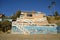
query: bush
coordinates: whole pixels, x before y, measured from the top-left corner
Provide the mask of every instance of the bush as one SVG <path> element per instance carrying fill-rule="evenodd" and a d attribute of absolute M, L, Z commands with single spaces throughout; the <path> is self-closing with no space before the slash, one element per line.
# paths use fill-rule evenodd
<path fill-rule="evenodd" d="M 55 16 L 56 21 L 57 20 L 60 20 L 60 17 L 59 16 Z"/>
<path fill-rule="evenodd" d="M 60 26 L 60 22 L 59 22 L 55 24 L 59 25 L 57 26 Z"/>

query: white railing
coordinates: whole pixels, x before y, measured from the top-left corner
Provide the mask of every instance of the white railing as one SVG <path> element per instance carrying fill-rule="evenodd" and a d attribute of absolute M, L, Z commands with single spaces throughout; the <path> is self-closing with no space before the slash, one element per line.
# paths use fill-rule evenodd
<path fill-rule="evenodd" d="M 19 25 L 20 29 L 25 33 L 31 34 L 30 33 L 30 32 L 22 26 Z"/>
<path fill-rule="evenodd" d="M 17 24 L 17 26 L 16 27 L 22 31 L 23 31 L 25 35 L 25 33 L 30 34 L 30 32 L 26 29 L 23 27 L 23 22 L 22 25 Z"/>
<path fill-rule="evenodd" d="M 47 20 L 45 16 L 44 18 L 40 18 L 36 20 L 40 22 Z"/>

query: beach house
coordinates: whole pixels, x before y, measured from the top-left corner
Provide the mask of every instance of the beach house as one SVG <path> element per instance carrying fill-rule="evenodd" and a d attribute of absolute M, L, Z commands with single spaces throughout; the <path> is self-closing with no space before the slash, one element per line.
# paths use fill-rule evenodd
<path fill-rule="evenodd" d="M 47 33 L 47 31 L 48 27 L 45 26 L 49 24 L 47 20 L 46 15 L 42 12 L 37 12 L 33 11 L 31 12 L 21 12 L 21 13 L 20 17 L 15 20 L 17 21 L 13 21 L 12 24 L 12 28 L 11 33 L 16 34 L 41 34 L 39 33 L 43 34 Z M 53 29 L 52 27 L 51 29 Z M 55 29 L 54 28 L 54 30 L 55 30 Z M 50 33 L 51 33 L 51 32 L 50 31 Z"/>

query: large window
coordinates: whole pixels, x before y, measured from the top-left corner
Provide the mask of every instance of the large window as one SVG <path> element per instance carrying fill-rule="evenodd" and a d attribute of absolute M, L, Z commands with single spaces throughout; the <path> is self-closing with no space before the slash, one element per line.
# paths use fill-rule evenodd
<path fill-rule="evenodd" d="M 32 14 L 30 13 L 27 14 L 28 17 L 32 17 Z"/>

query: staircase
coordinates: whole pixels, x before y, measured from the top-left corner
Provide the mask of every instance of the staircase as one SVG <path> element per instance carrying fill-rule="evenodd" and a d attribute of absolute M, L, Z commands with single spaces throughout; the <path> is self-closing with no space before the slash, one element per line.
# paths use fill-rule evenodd
<path fill-rule="evenodd" d="M 30 32 L 28 30 L 24 29 L 22 25 L 17 25 L 19 26 L 15 26 L 22 31 L 23 31 L 24 34 L 30 34 Z"/>

